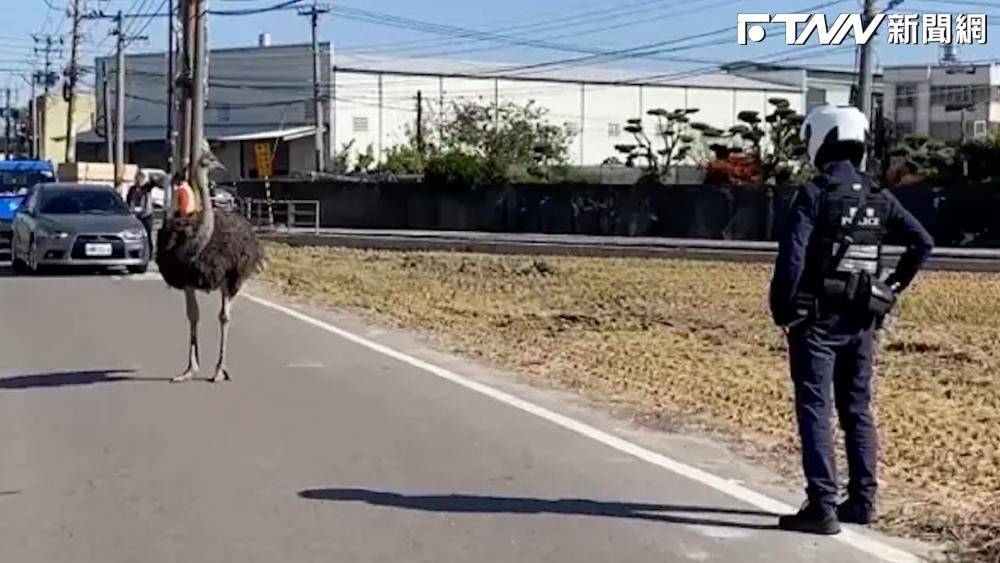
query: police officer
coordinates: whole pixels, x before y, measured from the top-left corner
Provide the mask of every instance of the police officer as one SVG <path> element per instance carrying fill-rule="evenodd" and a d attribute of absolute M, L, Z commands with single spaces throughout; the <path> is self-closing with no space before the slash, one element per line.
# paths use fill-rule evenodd
<path fill-rule="evenodd" d="M 823 105 L 809 113 L 801 129 L 809 157 L 820 172 L 818 178 L 798 189 L 781 239 L 770 291 L 770 305 L 773 319 L 787 334 L 804 471 L 807 482 L 807 500 L 798 513 L 780 517 L 779 528 L 821 534 L 838 534 L 841 522 L 867 524 L 875 519 L 877 447 L 876 432 L 870 406 L 873 356 L 877 330 L 898 293 L 907 287 L 930 254 L 934 240 L 889 191 L 881 189 L 861 172 L 869 127 L 868 120 L 857 108 Z M 832 442 L 831 407 L 835 402 L 846 442 L 849 477 L 848 498 L 838 506 L 836 468 Z M 908 246 L 893 273 L 883 279 L 881 268 L 882 243 L 888 234 L 897 237 Z"/>

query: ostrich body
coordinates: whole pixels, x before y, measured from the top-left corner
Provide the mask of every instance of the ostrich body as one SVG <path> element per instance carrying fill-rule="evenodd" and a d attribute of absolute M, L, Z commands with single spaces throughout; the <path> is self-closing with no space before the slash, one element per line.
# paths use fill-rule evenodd
<path fill-rule="evenodd" d="M 185 291 L 186 310 L 190 331 L 188 368 L 174 379 L 174 383 L 192 379 L 199 372 L 199 353 L 197 327 L 200 317 L 196 291 L 210 292 L 218 290 L 221 294 L 219 357 L 213 381 L 218 382 L 230 379 L 225 362 L 228 332 L 232 302 L 246 281 L 259 271 L 263 263 L 263 249 L 249 222 L 238 214 L 215 211 L 212 206 L 208 182 L 208 170 L 222 166 L 209 151 L 205 151 L 196 163 L 193 181 L 195 190 L 200 193 L 201 210 L 189 215 L 175 215 L 167 219 L 157 235 L 157 247 L 156 262 L 162 277 L 168 286 Z"/>

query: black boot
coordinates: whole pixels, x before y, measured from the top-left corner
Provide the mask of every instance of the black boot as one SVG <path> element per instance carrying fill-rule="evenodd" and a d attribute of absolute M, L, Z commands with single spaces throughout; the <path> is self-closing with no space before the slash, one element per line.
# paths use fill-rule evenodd
<path fill-rule="evenodd" d="M 833 535 L 840 532 L 840 527 L 836 511 L 833 507 L 814 501 L 807 501 L 798 513 L 779 517 L 779 529 L 824 535 Z"/>
<path fill-rule="evenodd" d="M 876 511 L 872 503 L 855 497 L 849 497 L 846 501 L 837 506 L 837 514 L 838 518 L 841 522 L 855 524 L 868 525 L 874 523 L 877 517 Z"/>

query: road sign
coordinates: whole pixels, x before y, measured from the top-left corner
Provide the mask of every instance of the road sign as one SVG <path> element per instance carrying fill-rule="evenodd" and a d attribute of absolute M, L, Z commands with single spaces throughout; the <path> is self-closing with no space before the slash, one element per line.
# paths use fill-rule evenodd
<path fill-rule="evenodd" d="M 257 170 L 259 176 L 265 178 L 270 177 L 273 173 L 273 161 L 271 144 L 266 142 L 256 142 L 253 145 Z"/>

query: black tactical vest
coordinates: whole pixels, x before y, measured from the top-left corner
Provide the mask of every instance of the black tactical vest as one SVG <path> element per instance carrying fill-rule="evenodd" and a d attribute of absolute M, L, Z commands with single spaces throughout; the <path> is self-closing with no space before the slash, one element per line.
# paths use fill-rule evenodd
<path fill-rule="evenodd" d="M 825 176 L 814 181 L 821 191 L 818 219 L 809 246 L 804 284 L 814 295 L 818 295 L 824 279 L 846 279 L 863 273 L 875 279 L 882 274 L 881 254 L 883 242 L 886 236 L 889 211 L 889 202 L 882 190 L 872 184 L 863 209 L 859 209 L 862 183 L 838 183 Z M 844 235 L 851 235 L 851 242 L 838 264 L 837 259 Z M 850 231 L 856 213 L 862 214 L 856 227 Z M 872 183 L 869 178 L 862 176 L 862 181 Z"/>

